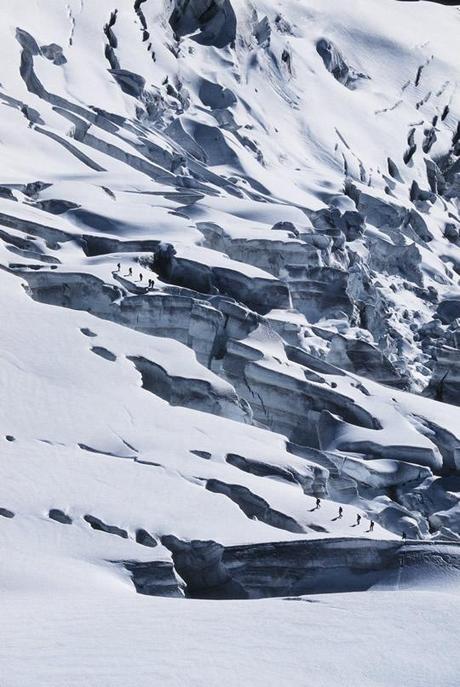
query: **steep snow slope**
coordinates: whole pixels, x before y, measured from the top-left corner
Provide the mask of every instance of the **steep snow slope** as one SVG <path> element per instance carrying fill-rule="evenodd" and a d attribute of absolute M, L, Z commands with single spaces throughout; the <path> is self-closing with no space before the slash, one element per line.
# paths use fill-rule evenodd
<path fill-rule="evenodd" d="M 453 643 L 460 562 L 460 118 L 458 38 L 459 8 L 391 0 L 254 0 L 98 0 L 18 0 L 0 6 L 0 141 L 2 156 L 0 187 L 0 381 L 2 393 L 0 483 L 1 588 L 6 602 L 1 675 L 6 685 L 146 685 L 159 676 L 164 684 L 281 684 L 286 671 L 273 667 L 273 652 L 292 664 L 294 684 L 305 685 L 303 645 L 312 647 L 315 684 L 393 685 L 404 658 L 404 685 L 456 685 Z M 379 653 L 378 670 L 358 648 L 339 643 L 341 631 L 366 642 L 371 626 Z M 432 615 L 441 667 L 429 665 L 423 650 Z M 41 668 L 32 645 L 37 629 L 49 635 L 47 670 Z M 267 599 L 324 592 L 340 594 L 312 605 Z M 136 649 L 112 666 L 107 647 L 120 648 L 128 635 Z M 334 671 L 327 667 L 327 627 L 336 643 Z M 265 667 L 254 672 L 241 654 L 245 645 Z M 193 655 L 211 642 L 217 667 Z M 415 638 L 405 645 L 405 625 L 416 610 Z M 192 638 L 176 643 L 178 617 Z M 153 633 L 161 647 L 144 644 L 145 633 Z M 151 618 L 164 613 L 166 630 Z M 100 637 L 91 648 L 85 635 Z M 153 595 L 192 599 L 148 599 Z M 19 667 L 23 653 L 32 659 Z"/>

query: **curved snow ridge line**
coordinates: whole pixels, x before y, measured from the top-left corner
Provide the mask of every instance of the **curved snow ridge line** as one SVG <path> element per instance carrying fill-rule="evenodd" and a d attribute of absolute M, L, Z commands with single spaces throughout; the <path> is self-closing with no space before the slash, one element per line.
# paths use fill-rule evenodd
<path fill-rule="evenodd" d="M 445 583 L 460 584 L 460 544 L 409 541 L 405 542 L 347 538 L 306 540 L 225 547 L 213 541 L 182 541 L 173 536 L 162 536 L 161 543 L 171 551 L 175 571 L 185 583 L 184 595 L 193 598 L 224 599 L 248 599 L 330 593 L 364 591 L 374 588 L 397 590 L 401 588 L 427 588 Z M 138 592 L 149 594 L 148 585 L 139 585 L 136 580 L 137 576 L 146 577 L 145 563 L 131 562 L 128 568 Z M 156 585 L 152 569 L 152 588 Z"/>
<path fill-rule="evenodd" d="M 159 364 L 142 356 L 130 356 L 126 356 L 134 365 L 141 376 L 144 389 L 162 398 L 170 404 L 186 407 L 243 422 L 251 419 L 246 411 L 242 408 L 238 398 L 232 387 L 218 389 L 217 384 L 212 384 L 207 380 L 190 377 L 181 377 L 167 371 Z"/>
<path fill-rule="evenodd" d="M 266 477 L 300 485 L 304 493 L 309 495 L 313 495 L 317 497 L 326 495 L 327 491 L 327 487 L 328 471 L 321 466 L 310 463 L 306 459 L 302 471 L 299 466 L 278 464 L 264 460 L 255 460 L 236 454 L 230 453 L 225 456 L 226 462 L 244 472 L 261 477 Z"/>
<path fill-rule="evenodd" d="M 226 496 L 238 506 L 248 518 L 258 520 L 273 527 L 295 533 L 302 533 L 306 530 L 295 519 L 271 507 L 267 501 L 253 492 L 245 486 L 238 484 L 230 484 L 214 478 L 206 480 L 206 489 L 216 494 L 221 494 Z"/>

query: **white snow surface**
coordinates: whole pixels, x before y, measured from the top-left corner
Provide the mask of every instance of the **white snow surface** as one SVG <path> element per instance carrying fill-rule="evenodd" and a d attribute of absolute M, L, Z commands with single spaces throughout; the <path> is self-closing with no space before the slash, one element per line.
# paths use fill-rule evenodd
<path fill-rule="evenodd" d="M 460 511 L 460 142 L 460 7 L 392 0 L 191 0 L 202 21 L 207 8 L 212 30 L 231 31 L 231 6 L 236 17 L 236 35 L 223 46 L 199 43 L 207 28 L 175 35 L 169 19 L 182 0 L 16 0 L 0 4 L 0 389 L 0 687 L 303 686 L 328 687 L 456 687 L 460 670 L 458 654 Z M 172 599 L 164 589 L 141 593 L 130 565 L 168 570 Z M 317 47 L 326 40 L 346 63 L 348 77 L 333 78 Z M 361 214 L 362 226 L 356 235 L 323 219 L 330 209 Z M 226 573 L 242 594 L 211 577 L 220 572 L 207 557 L 217 543 Z M 296 543 L 309 548 L 318 577 L 308 579 L 306 558 L 283 559 Z M 332 594 L 317 593 L 317 583 L 330 574 Z M 165 266 L 158 257 L 169 243 L 174 255 Z M 146 531 L 156 546 L 141 545 L 139 532 Z M 187 547 L 187 563 L 181 561 L 177 540 Z M 435 185 L 427 170 L 440 172 Z"/>

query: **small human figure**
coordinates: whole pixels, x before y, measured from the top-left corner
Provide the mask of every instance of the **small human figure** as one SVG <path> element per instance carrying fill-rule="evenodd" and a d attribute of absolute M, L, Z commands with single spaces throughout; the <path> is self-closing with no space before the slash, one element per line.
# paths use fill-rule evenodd
<path fill-rule="evenodd" d="M 343 517 L 343 509 L 340 505 L 338 513 L 338 517 L 339 519 Z"/>
<path fill-rule="evenodd" d="M 359 514 L 357 514 L 356 522 L 357 526 L 359 526 L 361 521 L 361 515 Z"/>
<path fill-rule="evenodd" d="M 402 533 L 402 541 L 405 542 L 407 538 L 407 536 L 404 530 Z"/>
<path fill-rule="evenodd" d="M 318 510 L 321 506 L 321 500 L 320 498 L 316 498 L 316 507 Z"/>
<path fill-rule="evenodd" d="M 372 532 L 373 532 L 374 528 L 374 521 L 371 520 L 370 523 L 369 531 Z"/>
<path fill-rule="evenodd" d="M 117 270 L 115 271 L 120 272 L 121 268 L 121 265 L 119 261 L 117 264 Z"/>
<path fill-rule="evenodd" d="M 131 276 L 132 276 L 132 267 L 130 267 L 128 271 L 128 275 Z"/>
<path fill-rule="evenodd" d="M 141 281 L 142 283 L 143 278 L 143 274 L 141 273 L 139 273 L 139 281 Z"/>

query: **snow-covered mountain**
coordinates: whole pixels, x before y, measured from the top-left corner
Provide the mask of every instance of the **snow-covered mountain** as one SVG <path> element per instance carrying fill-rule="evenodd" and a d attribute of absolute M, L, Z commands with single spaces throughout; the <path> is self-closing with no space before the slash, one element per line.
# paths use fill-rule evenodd
<path fill-rule="evenodd" d="M 276 686 L 457 686 L 460 547 L 460 10 L 451 3 L 347 0 L 5 0 L 0 4 L 0 314 L 0 442 L 0 683 L 2 687 Z"/>

